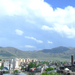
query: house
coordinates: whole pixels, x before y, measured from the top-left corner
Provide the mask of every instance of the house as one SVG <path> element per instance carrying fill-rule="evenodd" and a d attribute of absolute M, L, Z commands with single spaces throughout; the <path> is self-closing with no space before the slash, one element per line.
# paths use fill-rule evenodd
<path fill-rule="evenodd" d="M 39 67 L 37 67 L 36 70 L 36 72 L 43 72 L 43 68 Z"/>
<path fill-rule="evenodd" d="M 29 71 L 32 72 L 37 68 L 30 68 Z"/>
<path fill-rule="evenodd" d="M 48 68 L 49 67 L 45 64 L 44 63 L 43 68 L 44 70 Z"/>
<path fill-rule="evenodd" d="M 54 65 L 49 65 L 51 66 L 47 66 L 55 69 L 56 69 L 56 66 Z"/>

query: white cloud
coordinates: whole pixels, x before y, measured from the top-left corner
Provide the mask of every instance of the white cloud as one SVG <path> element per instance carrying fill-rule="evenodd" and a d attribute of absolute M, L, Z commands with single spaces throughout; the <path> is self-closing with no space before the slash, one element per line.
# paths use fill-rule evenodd
<path fill-rule="evenodd" d="M 17 35 L 22 35 L 24 32 L 18 29 L 15 30 L 15 31 Z"/>
<path fill-rule="evenodd" d="M 48 41 L 48 43 L 52 44 L 54 42 Z"/>
<path fill-rule="evenodd" d="M 33 37 L 25 36 L 25 38 L 34 40 L 35 41 L 38 43 L 43 43 L 43 41 L 39 40 L 37 40 L 37 39 Z"/>
<path fill-rule="evenodd" d="M 67 38 L 71 38 L 75 37 L 75 28 L 71 27 L 73 28 L 70 28 L 66 25 L 60 25 L 54 24 L 56 25 L 52 28 L 48 26 L 42 26 L 42 29 L 45 30 L 51 31 L 52 30 L 57 32 L 63 36 L 64 34 Z M 45 28 L 44 29 L 44 27 L 45 27 Z"/>
<path fill-rule="evenodd" d="M 7 15 L 11 16 L 16 15 L 25 15 L 25 16 L 29 14 L 28 8 L 31 12 L 31 10 L 35 10 L 39 8 L 40 7 L 43 2 L 43 0 L 0 0 L 0 10 L 1 10 L 3 15 Z M 38 6 L 39 3 L 39 7 Z M 4 13 L 3 14 L 3 12 L 4 12 Z"/>
<path fill-rule="evenodd" d="M 45 25 L 41 27 L 43 28 L 41 29 L 46 30 L 52 30 L 54 29 L 49 27 Z"/>
<path fill-rule="evenodd" d="M 43 1 L 45 0 L 0 0 L 0 16 L 8 15 L 9 16 L 15 16 L 15 15 L 19 16 L 23 16 L 25 17 L 25 21 L 32 23 L 33 23 L 38 27 L 40 27 L 38 26 L 43 24 L 44 23 L 38 24 L 37 26 L 37 22 L 36 18 L 39 18 L 41 22 L 44 22 L 41 20 L 45 19 L 43 20 L 49 25 L 47 26 L 45 25 L 41 28 L 44 30 L 54 30 L 60 34 L 67 37 L 71 38 L 75 37 L 75 25 L 74 27 L 75 23 L 75 7 L 69 6 L 65 7 L 64 9 L 60 8 L 56 8 L 54 11 L 53 8 L 47 3 Z M 72 24 L 73 28 L 70 27 Z M 40 42 L 40 40 L 35 40 L 38 41 Z M 57 26 L 55 24 L 56 22 Z"/>
<path fill-rule="evenodd" d="M 27 48 L 35 48 L 35 46 L 27 45 L 24 46 Z"/>
<path fill-rule="evenodd" d="M 68 24 L 71 23 L 75 21 L 75 13 L 74 15 L 75 11 L 75 8 L 71 6 L 68 6 L 63 9 L 61 8 L 56 8 L 54 11 L 53 8 L 47 3 L 43 1 L 45 0 L 0 0 L 0 12 L 1 10 L 0 14 L 3 15 L 1 14 L 6 15 L 10 15 L 11 16 L 18 15 L 22 15 L 26 17 L 28 18 L 26 19 L 31 18 L 40 17 L 45 19 L 47 22 L 52 23 L 57 22 L 55 23 L 60 23 L 63 24 L 61 23 L 66 24 L 64 23 Z"/>

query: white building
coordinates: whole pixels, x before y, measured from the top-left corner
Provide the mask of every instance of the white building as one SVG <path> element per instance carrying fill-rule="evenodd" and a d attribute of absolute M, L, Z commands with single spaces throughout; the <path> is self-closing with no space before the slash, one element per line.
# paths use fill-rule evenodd
<path fill-rule="evenodd" d="M 9 60 L 6 60 L 4 63 L 4 67 L 7 67 L 9 70 Z"/>
<path fill-rule="evenodd" d="M 0 68 L 2 64 L 2 61 L 0 61 Z"/>

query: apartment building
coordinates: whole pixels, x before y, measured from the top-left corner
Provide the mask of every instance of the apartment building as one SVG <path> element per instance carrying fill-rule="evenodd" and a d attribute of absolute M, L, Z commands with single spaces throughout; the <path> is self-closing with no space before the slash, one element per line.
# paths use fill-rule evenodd
<path fill-rule="evenodd" d="M 5 68 L 6 66 L 9 70 L 9 60 L 5 60 L 4 65 Z"/>
<path fill-rule="evenodd" d="M 27 64 L 31 63 L 29 62 L 35 62 L 39 60 L 34 59 L 25 58 L 27 59 L 22 58 L 24 59 L 18 58 L 14 58 L 16 59 L 6 60 L 5 59 L 4 66 L 5 67 L 7 67 L 9 69 L 21 69 L 21 66 L 20 65 L 24 63 Z"/>

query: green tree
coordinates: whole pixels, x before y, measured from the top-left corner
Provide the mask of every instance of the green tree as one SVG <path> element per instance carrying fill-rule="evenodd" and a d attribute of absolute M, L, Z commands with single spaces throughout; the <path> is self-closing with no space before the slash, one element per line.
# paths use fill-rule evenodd
<path fill-rule="evenodd" d="M 1 62 L 3 60 L 1 59 L 0 59 Z"/>
<path fill-rule="evenodd" d="M 36 68 L 40 65 L 36 65 L 36 63 L 34 63 L 30 62 L 28 66 L 28 68 Z"/>
<path fill-rule="evenodd" d="M 0 69 L 2 70 L 3 69 L 3 65 L 1 65 Z"/>
<path fill-rule="evenodd" d="M 31 62 L 28 66 L 30 68 L 35 68 L 36 64 Z"/>
<path fill-rule="evenodd" d="M 44 71 L 49 71 L 54 70 L 54 68 L 50 67 L 48 68 Z"/>
<path fill-rule="evenodd" d="M 14 73 L 19 73 L 18 70 L 15 70 Z"/>

